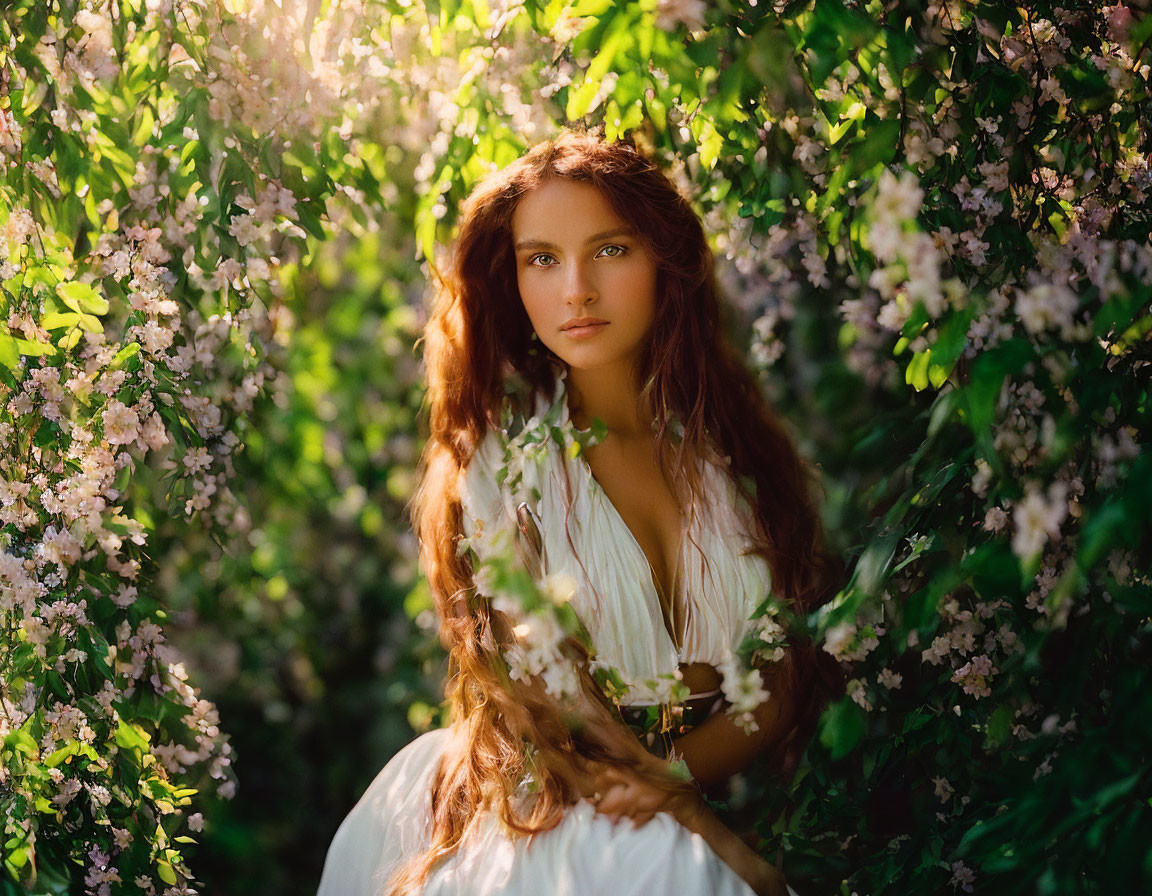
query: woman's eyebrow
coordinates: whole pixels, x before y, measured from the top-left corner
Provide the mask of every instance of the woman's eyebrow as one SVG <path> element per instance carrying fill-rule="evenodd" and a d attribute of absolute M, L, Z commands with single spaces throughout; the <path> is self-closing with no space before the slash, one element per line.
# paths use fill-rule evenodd
<path fill-rule="evenodd" d="M 634 230 L 629 227 L 619 227 L 600 232 L 592 235 L 586 239 L 585 245 L 596 242 L 601 240 L 623 236 L 634 236 Z M 535 239 L 523 239 L 515 242 L 514 249 L 518 251 L 529 249 L 555 249 L 559 247 L 547 241 Z"/>

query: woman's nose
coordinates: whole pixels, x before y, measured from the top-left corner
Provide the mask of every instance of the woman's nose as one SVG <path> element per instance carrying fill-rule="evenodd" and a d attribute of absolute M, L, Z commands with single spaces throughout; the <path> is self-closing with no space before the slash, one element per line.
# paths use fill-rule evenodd
<path fill-rule="evenodd" d="M 566 272 L 564 284 L 566 303 L 576 306 L 581 306 L 595 301 L 598 296 L 595 284 L 586 266 L 578 263 L 570 263 Z"/>

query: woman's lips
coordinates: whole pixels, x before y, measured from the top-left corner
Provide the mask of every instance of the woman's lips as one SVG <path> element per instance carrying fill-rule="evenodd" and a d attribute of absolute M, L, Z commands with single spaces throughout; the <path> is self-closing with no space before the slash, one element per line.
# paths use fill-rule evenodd
<path fill-rule="evenodd" d="M 590 319 L 581 319 L 569 322 L 562 327 L 562 331 L 568 336 L 575 339 L 586 338 L 599 332 L 609 324 L 610 322 L 599 319 L 588 318 Z"/>

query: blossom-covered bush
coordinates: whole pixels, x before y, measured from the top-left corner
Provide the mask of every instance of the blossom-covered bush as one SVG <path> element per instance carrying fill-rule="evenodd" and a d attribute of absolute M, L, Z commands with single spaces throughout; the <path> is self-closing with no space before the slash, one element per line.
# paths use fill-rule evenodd
<path fill-rule="evenodd" d="M 281 2 L 16 0 L 0 13 L 0 434 L 0 563 L 0 816 L 5 886 L 36 892 L 195 892 L 185 848 L 207 837 L 216 893 L 253 854 L 317 872 L 340 806 L 325 807 L 328 829 L 278 830 L 280 802 L 237 812 L 247 780 L 285 778 L 269 757 L 236 755 L 228 734 L 258 750 L 269 724 L 285 737 L 277 756 L 308 789 L 355 797 L 410 730 L 436 721 L 426 685 L 437 652 L 403 514 L 420 441 L 412 340 L 421 320 L 417 267 L 449 239 L 457 204 L 479 178 L 569 121 L 632 135 L 662 159 L 705 217 L 738 337 L 805 453 L 822 466 L 829 541 L 852 561 L 843 589 L 809 621 L 850 681 L 791 781 L 752 768 L 735 782 L 729 816 L 758 834 L 800 892 L 1137 891 L 1148 885 L 1150 598 L 1149 330 L 1152 326 L 1149 142 L 1152 19 L 1143 3 L 738 2 Z M 339 665 L 337 632 L 356 632 L 348 657 L 377 658 L 358 673 Z M 314 271 L 341 264 L 368 290 Z M 374 558 L 334 585 L 359 550 Z M 344 750 L 364 759 L 356 770 L 335 758 Z M 404 608 L 425 640 L 398 622 Z"/>
<path fill-rule="evenodd" d="M 31 892 L 193 892 L 184 852 L 204 823 L 192 800 L 209 792 L 227 800 L 236 792 L 232 749 L 214 704 L 202 696 L 164 632 L 170 614 L 150 583 L 155 570 L 148 548 L 159 515 L 220 534 L 243 524 L 246 512 L 229 486 L 248 413 L 267 376 L 266 351 L 276 329 L 277 269 L 315 222 L 330 185 L 314 179 L 301 189 L 300 165 L 273 157 L 287 141 L 271 120 L 233 121 L 229 110 L 244 108 L 242 71 L 217 64 L 227 25 L 206 3 L 18 3 L 7 4 L 0 19 L 0 162 L 0 276 L 3 310 L 0 331 L 2 534 L 0 703 L 0 827 L 6 888 L 17 884 Z M 155 474 L 153 489 L 142 488 L 137 474 L 146 466 Z"/>

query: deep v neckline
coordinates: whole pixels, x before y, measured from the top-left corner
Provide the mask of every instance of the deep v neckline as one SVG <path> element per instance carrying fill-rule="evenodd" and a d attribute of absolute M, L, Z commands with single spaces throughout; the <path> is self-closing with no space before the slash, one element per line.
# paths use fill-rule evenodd
<path fill-rule="evenodd" d="M 647 570 L 651 590 L 664 623 L 664 628 L 678 654 L 681 652 L 687 631 L 690 609 L 687 599 L 679 600 L 682 580 L 683 556 L 687 539 L 688 519 L 686 514 L 681 513 L 677 545 L 670 573 L 669 593 L 664 595 L 650 558 L 621 514 L 593 473 L 586 457 L 581 454 L 576 458 L 581 464 L 593 490 L 598 496 L 634 548 Z M 683 614 L 683 632 L 678 632 L 676 611 L 679 605 Z M 668 607 L 667 613 L 663 605 L 666 599 Z"/>
<path fill-rule="evenodd" d="M 685 546 L 691 521 L 689 513 L 681 512 L 679 530 L 676 549 L 671 570 L 670 594 L 664 595 L 651 560 L 619 511 L 595 476 L 586 456 L 580 451 L 573 456 L 588 481 L 589 488 L 597 495 L 633 547 L 647 571 L 650 596 L 655 600 L 657 609 L 663 622 L 663 629 L 677 655 L 682 652 L 692 614 L 690 603 L 686 595 L 682 601 L 677 601 L 682 587 Z M 591 430 L 581 430 L 571 419 L 567 403 L 566 378 L 561 374 L 558 385 L 559 392 L 555 400 L 561 402 L 562 422 L 581 434 L 588 434 Z M 675 612 L 679 605 L 683 615 L 683 631 L 678 633 Z M 666 599 L 668 604 L 668 611 L 663 607 Z"/>

